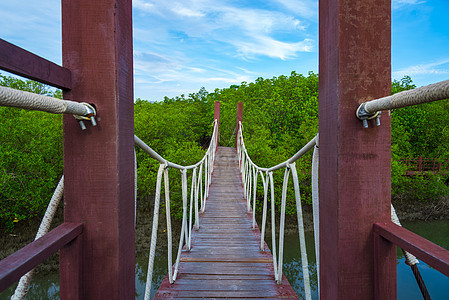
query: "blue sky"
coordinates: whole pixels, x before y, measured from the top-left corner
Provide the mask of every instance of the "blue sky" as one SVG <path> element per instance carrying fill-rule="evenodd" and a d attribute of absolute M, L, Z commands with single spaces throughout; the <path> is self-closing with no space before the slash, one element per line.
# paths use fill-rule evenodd
<path fill-rule="evenodd" d="M 210 92 L 217 88 L 222 88 L 245 81 L 250 82 L 259 77 L 270 78 L 281 75 L 288 75 L 293 71 L 306 74 L 310 71 L 318 72 L 318 0 L 268 0 L 264 1 L 228 0 L 133 0 L 134 28 L 134 65 L 135 97 L 155 101 L 162 100 L 164 96 L 172 97 L 196 92 L 203 86 Z M 392 0 L 392 79 L 399 79 L 409 74 L 418 86 L 449 79 L 449 27 L 447 23 L 449 0 Z M 0 38 L 4 39 L 57 63 L 61 63 L 61 25 L 60 0 L 0 0 Z"/>

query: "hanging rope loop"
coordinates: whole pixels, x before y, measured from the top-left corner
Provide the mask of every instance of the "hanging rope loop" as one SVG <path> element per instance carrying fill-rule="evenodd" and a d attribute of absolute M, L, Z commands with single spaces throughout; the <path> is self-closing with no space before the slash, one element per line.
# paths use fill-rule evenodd
<path fill-rule="evenodd" d="M 256 196 L 257 190 L 257 178 L 260 173 L 262 179 L 263 191 L 263 201 L 260 249 L 264 252 L 264 239 L 265 235 L 268 206 L 268 198 L 270 198 L 271 204 L 271 250 L 273 257 L 273 265 L 275 281 L 279 284 L 282 284 L 285 217 L 287 197 L 288 183 L 291 174 L 293 179 L 298 219 L 301 259 L 302 263 L 305 294 L 305 299 L 311 300 L 311 290 L 306 247 L 302 212 L 298 176 L 296 170 L 295 162 L 309 151 L 313 149 L 317 152 L 318 135 L 309 142 L 293 156 L 286 161 L 270 168 L 263 168 L 256 165 L 251 159 L 248 153 L 244 142 L 243 131 L 243 126 L 240 121 L 237 136 L 237 153 L 242 180 L 242 184 L 246 196 L 248 211 L 250 211 L 250 202 L 252 197 L 253 228 L 255 228 Z M 273 172 L 283 168 L 285 168 L 283 181 L 279 230 L 279 244 L 277 248 L 276 241 L 275 198 Z"/>

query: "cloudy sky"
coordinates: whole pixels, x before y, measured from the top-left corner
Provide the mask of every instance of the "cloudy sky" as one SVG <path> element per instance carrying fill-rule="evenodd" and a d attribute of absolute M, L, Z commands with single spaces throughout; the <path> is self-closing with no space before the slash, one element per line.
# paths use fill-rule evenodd
<path fill-rule="evenodd" d="M 318 0 L 267 0 L 263 1 L 233 0 L 133 0 L 134 34 L 135 97 L 153 101 L 162 100 L 164 96 L 172 97 L 196 92 L 203 86 L 209 91 L 245 81 L 250 82 L 259 77 L 269 78 L 281 75 L 288 75 L 293 71 L 306 74 L 310 71 L 318 72 Z M 447 23 L 449 0 L 393 0 L 392 57 L 393 79 L 399 79 L 409 74 L 418 86 L 449 79 L 449 27 Z M 0 0 L 0 37 L 57 63 L 61 63 L 61 25 L 60 0 Z"/>

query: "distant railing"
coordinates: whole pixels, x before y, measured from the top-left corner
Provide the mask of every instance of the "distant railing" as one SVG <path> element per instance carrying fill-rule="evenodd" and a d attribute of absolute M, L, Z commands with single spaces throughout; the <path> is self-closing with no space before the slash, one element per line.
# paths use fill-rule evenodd
<path fill-rule="evenodd" d="M 409 176 L 414 175 L 424 174 L 428 172 L 444 174 L 449 172 L 449 159 L 431 158 L 425 158 L 421 156 L 415 158 L 402 158 L 398 160 L 405 164 L 407 168 L 405 175 Z"/>

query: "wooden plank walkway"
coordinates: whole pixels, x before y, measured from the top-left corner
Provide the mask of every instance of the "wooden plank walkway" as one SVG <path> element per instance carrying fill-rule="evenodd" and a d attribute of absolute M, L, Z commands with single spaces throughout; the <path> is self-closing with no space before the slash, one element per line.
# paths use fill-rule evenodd
<path fill-rule="evenodd" d="M 210 190 L 205 212 L 200 215 L 200 229 L 192 233 L 192 248 L 190 252 L 183 250 L 179 270 L 178 278 L 174 284 L 170 284 L 167 276 L 163 281 L 154 299 L 165 298 L 210 298 L 270 298 L 299 299 L 284 275 L 281 286 L 275 283 L 271 251 L 270 253 L 266 244 L 264 252 L 260 251 L 260 238 L 261 234 L 258 228 L 252 230 L 252 216 L 246 212 L 246 202 L 244 196 L 235 148 L 218 147 L 217 155 Z"/>

